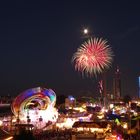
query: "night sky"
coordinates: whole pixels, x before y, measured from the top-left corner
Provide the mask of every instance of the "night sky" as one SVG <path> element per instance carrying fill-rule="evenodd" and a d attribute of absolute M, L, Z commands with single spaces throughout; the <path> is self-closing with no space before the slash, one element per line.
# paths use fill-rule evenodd
<path fill-rule="evenodd" d="M 8 1 L 0 2 L 0 95 L 16 95 L 25 90 L 31 88 L 41 86 L 48 88 L 52 88 L 56 93 L 58 95 L 62 94 L 67 95 L 71 94 L 75 96 L 82 95 L 88 95 L 95 96 L 97 94 L 97 84 L 98 78 L 93 77 L 91 78 L 82 78 L 81 74 L 75 71 L 73 66 L 71 60 L 73 54 L 84 40 L 82 33 L 83 28 L 88 26 L 91 36 L 100 37 L 107 39 L 114 53 L 114 60 L 111 68 L 107 72 L 106 76 L 107 82 L 107 91 L 111 94 L 113 83 L 112 85 L 113 74 L 116 66 L 118 65 L 121 71 L 122 87 L 122 94 L 124 95 L 128 94 L 132 96 L 138 96 L 138 77 L 140 73 L 140 12 L 139 3 L 134 2 L 130 3 L 126 0 L 114 1 L 116 0 L 107 1 L 81 0 L 82 1 L 75 0 L 74 2 L 65 0 L 45 1 L 25 1 L 21 0 L 15 1 Z"/>

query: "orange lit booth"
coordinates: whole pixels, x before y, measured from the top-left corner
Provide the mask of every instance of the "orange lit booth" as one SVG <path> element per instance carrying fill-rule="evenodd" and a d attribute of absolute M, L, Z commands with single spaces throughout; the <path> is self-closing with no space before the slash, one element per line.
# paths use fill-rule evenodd
<path fill-rule="evenodd" d="M 82 132 L 97 133 L 105 133 L 109 131 L 111 131 L 111 126 L 107 121 L 93 122 L 82 122 L 78 121 L 74 123 L 73 126 L 73 130 L 77 132 Z"/>

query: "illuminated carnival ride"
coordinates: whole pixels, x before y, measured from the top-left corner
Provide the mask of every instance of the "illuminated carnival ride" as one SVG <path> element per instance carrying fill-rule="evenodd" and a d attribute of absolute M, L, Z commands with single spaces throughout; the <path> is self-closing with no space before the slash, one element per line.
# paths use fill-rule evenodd
<path fill-rule="evenodd" d="M 13 102 L 11 107 L 12 111 L 16 118 L 16 122 L 19 123 L 29 123 L 35 125 L 33 126 L 37 128 L 38 129 L 46 128 L 47 124 L 51 124 L 55 123 L 58 117 L 58 113 L 56 108 L 54 107 L 56 102 L 56 96 L 54 91 L 50 89 L 40 88 L 42 87 L 38 87 L 36 88 L 28 89 L 16 97 Z"/>

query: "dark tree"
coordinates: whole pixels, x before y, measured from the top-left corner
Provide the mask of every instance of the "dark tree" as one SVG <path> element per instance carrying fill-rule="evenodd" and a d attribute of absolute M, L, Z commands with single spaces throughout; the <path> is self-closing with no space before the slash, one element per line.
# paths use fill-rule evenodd
<path fill-rule="evenodd" d="M 56 105 L 58 105 L 58 106 L 65 103 L 65 98 L 67 98 L 67 96 L 63 95 L 58 95 L 56 101 Z"/>
<path fill-rule="evenodd" d="M 123 98 L 124 103 L 128 103 L 132 100 L 130 96 L 129 95 L 125 95 Z"/>

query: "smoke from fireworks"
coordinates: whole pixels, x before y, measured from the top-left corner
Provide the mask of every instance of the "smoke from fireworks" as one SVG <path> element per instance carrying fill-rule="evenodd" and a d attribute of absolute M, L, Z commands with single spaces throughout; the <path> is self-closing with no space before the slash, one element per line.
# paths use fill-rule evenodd
<path fill-rule="evenodd" d="M 72 58 L 72 62 L 73 62 L 75 66 L 75 70 L 82 72 L 82 74 L 86 74 L 87 76 L 91 76 L 99 74 L 103 72 L 103 70 L 104 70 L 110 67 L 112 60 L 112 58 L 113 54 L 111 49 L 107 43 L 107 41 L 102 39 L 96 38 L 92 39 L 92 38 L 85 42 L 79 49 L 78 47 L 77 52 L 75 52 Z"/>

